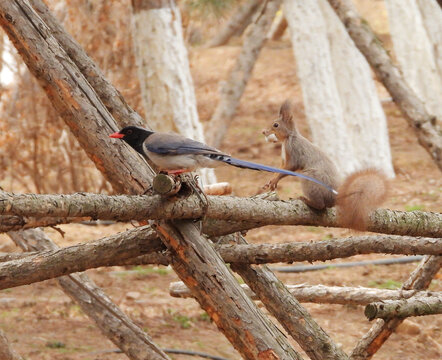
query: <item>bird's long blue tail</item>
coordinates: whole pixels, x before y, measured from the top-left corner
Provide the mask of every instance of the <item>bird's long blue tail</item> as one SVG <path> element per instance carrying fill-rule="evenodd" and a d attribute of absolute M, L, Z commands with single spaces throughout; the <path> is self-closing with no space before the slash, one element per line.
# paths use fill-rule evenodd
<path fill-rule="evenodd" d="M 217 157 L 218 160 L 237 167 L 244 168 L 261 171 L 265 171 L 275 173 L 285 174 L 291 176 L 295 176 L 311 181 L 324 187 L 336 195 L 338 194 L 336 190 L 316 179 L 306 175 L 295 172 L 290 171 L 269 166 L 259 164 L 234 158 L 225 155 Z"/>

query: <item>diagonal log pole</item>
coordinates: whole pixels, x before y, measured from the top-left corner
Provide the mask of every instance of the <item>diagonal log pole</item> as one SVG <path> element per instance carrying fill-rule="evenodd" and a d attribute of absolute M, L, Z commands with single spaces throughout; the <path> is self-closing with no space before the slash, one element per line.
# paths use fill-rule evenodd
<path fill-rule="evenodd" d="M 153 359 L 158 360 L 170 359 L 159 347 L 155 345 L 147 334 L 130 320 L 110 299 L 102 290 L 98 287 L 84 274 L 74 274 L 57 279 L 59 284 L 65 293 L 78 303 L 84 312 L 93 320 L 103 333 L 131 359 L 136 360 Z M 26 231 L 12 232 L 8 234 L 16 244 L 26 251 L 50 249 L 54 250 L 58 248 L 46 235 L 41 229 L 31 229 Z"/>
<path fill-rule="evenodd" d="M 343 360 L 348 358 L 344 351 L 338 347 L 328 335 L 316 322 L 309 313 L 289 291 L 285 285 L 281 282 L 267 266 L 257 266 L 241 263 L 231 263 L 232 269 L 240 275 L 262 302 L 270 313 L 275 316 L 289 334 L 293 337 L 312 360 Z M 238 239 L 239 244 L 247 244 L 247 242 L 242 236 Z"/>
<path fill-rule="evenodd" d="M 128 105 L 119 91 L 105 78 L 103 73 L 91 59 L 80 45 L 75 41 L 71 35 L 67 33 L 59 22 L 50 11 L 45 3 L 41 0 L 30 0 L 29 2 L 40 17 L 50 30 L 51 35 L 55 38 L 70 58 L 75 64 L 92 87 L 108 110 L 116 120 L 120 127 L 130 125 L 134 125 L 147 127 L 143 118 Z"/>
<path fill-rule="evenodd" d="M 370 330 L 366 333 L 353 350 L 350 357 L 354 360 L 361 360 L 370 359 L 379 349 L 400 324 L 402 323 L 403 319 L 398 318 L 395 318 L 385 321 L 381 319 L 377 320 Z M 419 265 L 403 285 L 401 289 L 408 290 L 422 290 L 427 288 L 439 270 L 442 264 L 442 256 L 428 256 L 423 259 Z"/>
<path fill-rule="evenodd" d="M 384 85 L 401 111 L 405 118 L 414 129 L 419 142 L 427 151 L 431 156 L 441 171 L 442 169 L 442 133 L 436 117 L 428 114 L 423 103 L 410 88 L 401 75 L 399 69 L 394 65 L 389 56 L 367 22 L 359 16 L 351 0 L 328 0 L 330 4 L 347 29 L 350 36 L 360 51 L 364 55 L 379 79 Z"/>
<path fill-rule="evenodd" d="M 16 0 L 7 2 L 0 2 L 0 24 L 6 32 L 34 76 L 38 79 L 57 111 L 61 115 L 88 155 L 93 160 L 97 167 L 116 189 L 128 193 L 144 193 L 148 188 L 152 179 L 152 172 L 140 161 L 140 157 L 123 144 L 116 144 L 108 139 L 108 134 L 116 130 L 116 124 L 93 89 L 57 42 L 46 25 L 38 16 L 26 0 Z M 176 272 L 187 285 L 193 285 L 194 295 L 202 306 L 211 316 L 220 329 L 244 357 L 252 359 L 263 358 L 299 358 L 287 341 L 281 336 L 276 328 L 244 293 L 224 264 L 220 262 L 210 243 L 203 238 L 191 223 L 183 223 L 178 226 L 167 224 L 162 225 L 164 243 L 172 248 L 177 238 L 187 241 L 176 253 Z M 207 283 L 222 287 L 222 291 L 214 293 L 205 293 L 195 286 L 196 281 L 192 276 L 197 269 Z M 197 256 L 200 250 L 205 250 L 207 257 L 198 269 L 184 257 L 184 254 Z M 228 302 L 232 311 L 228 314 L 223 310 Z M 232 300 L 231 293 L 237 294 L 238 303 Z M 219 272 L 223 277 L 214 277 Z"/>

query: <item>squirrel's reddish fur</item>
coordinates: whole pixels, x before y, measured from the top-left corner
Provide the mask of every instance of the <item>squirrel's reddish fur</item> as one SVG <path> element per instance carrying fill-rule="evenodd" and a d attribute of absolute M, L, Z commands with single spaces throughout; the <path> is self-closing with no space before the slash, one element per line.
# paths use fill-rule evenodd
<path fill-rule="evenodd" d="M 388 183 L 386 177 L 377 169 L 367 169 L 355 172 L 349 176 L 340 184 L 339 175 L 335 165 L 331 159 L 315 145 L 298 133 L 292 115 L 289 102 L 285 101 L 281 107 L 279 117 L 273 121 L 271 127 L 263 132 L 267 137 L 273 134 L 283 143 L 282 154 L 284 168 L 291 171 L 301 171 L 333 188 L 338 190 L 338 195 L 336 196 L 323 186 L 306 180 L 301 180 L 304 197 L 300 198 L 309 206 L 319 211 L 337 204 L 338 221 L 341 226 L 359 230 L 366 230 L 370 212 L 380 205 L 386 198 L 388 191 Z M 271 189 L 276 189 L 278 181 L 287 175 L 278 174 L 265 186 Z"/>
<path fill-rule="evenodd" d="M 370 168 L 354 172 L 346 178 L 343 183 L 339 186 L 338 193 L 336 200 L 337 209 L 337 213 L 339 224 L 345 227 L 360 230 L 367 230 L 369 214 L 385 201 L 388 193 L 388 182 L 385 176 L 380 171 Z"/>

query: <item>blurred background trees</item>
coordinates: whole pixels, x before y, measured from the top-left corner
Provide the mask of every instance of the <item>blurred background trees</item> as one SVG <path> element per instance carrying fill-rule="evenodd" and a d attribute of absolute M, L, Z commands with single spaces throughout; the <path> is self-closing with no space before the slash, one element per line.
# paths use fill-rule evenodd
<path fill-rule="evenodd" d="M 304 107 L 313 141 L 335 158 L 343 172 L 367 166 L 381 167 L 390 177 L 394 175 L 385 118 L 371 72 L 365 59 L 356 48 L 326 0 L 317 0 L 307 3 L 300 1 L 284 1 L 271 26 L 262 27 L 264 17 L 277 2 L 256 0 L 188 0 L 179 2 L 143 0 L 46 0 L 49 6 L 65 27 L 85 49 L 133 108 L 148 120 L 150 126 L 162 131 L 174 130 L 201 141 L 211 142 L 216 135 L 216 146 L 220 146 L 246 86 L 264 39 L 258 31 L 267 33 L 267 39 L 284 35 L 283 41 L 292 43 L 298 76 L 303 91 Z M 0 36 L 0 50 L 3 54 L 0 102 L 0 165 L 3 170 L 0 186 L 8 190 L 44 193 L 85 191 L 112 192 L 111 186 L 103 179 L 52 109 L 46 97 L 4 36 Z M 429 112 L 440 117 L 442 25 L 442 12 L 436 0 L 408 0 L 404 2 L 393 0 L 354 0 L 363 15 L 369 14 L 368 22 L 376 28 L 377 22 L 375 14 L 379 11 L 388 12 L 392 41 L 396 58 L 409 85 L 426 104 Z M 236 60 L 220 51 L 219 61 L 232 62 L 232 70 L 219 85 L 218 104 L 211 104 L 209 113 L 198 114 L 197 104 L 191 71 L 194 51 L 227 43 L 242 48 Z M 213 172 L 202 176 L 205 183 L 215 180 Z M 267 94 L 283 102 L 287 94 Z M 275 77 L 288 76 L 275 69 Z M 205 121 L 206 138 L 199 118 Z M 310 17 L 299 15 L 306 9 Z M 217 118 L 222 118 L 221 124 L 216 125 Z M 246 62 L 244 53 L 251 55 Z M 414 19 L 413 27 L 407 19 Z M 235 101 L 225 101 L 233 96 Z"/>

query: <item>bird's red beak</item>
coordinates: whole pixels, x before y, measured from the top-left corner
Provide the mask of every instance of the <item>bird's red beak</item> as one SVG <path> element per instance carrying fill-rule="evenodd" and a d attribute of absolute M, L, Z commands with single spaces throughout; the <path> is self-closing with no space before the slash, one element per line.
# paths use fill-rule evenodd
<path fill-rule="evenodd" d="M 109 135 L 110 138 L 120 138 L 120 139 L 124 137 L 126 135 L 122 134 L 118 133 L 120 132 L 116 132 L 114 133 Z"/>

